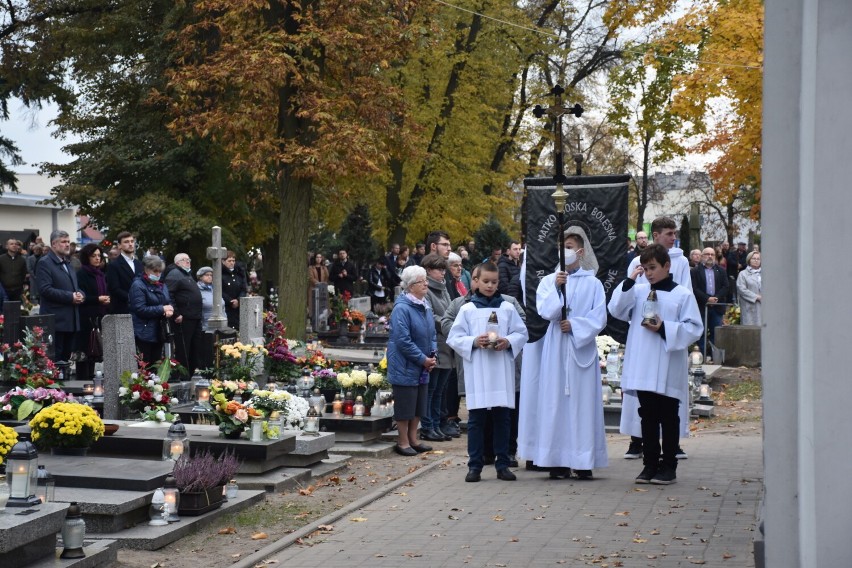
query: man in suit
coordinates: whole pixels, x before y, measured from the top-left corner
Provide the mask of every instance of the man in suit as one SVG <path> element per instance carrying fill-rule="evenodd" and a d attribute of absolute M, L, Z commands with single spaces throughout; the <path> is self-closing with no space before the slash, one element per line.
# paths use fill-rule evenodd
<path fill-rule="evenodd" d="M 84 296 L 78 287 L 76 275 L 69 262 L 70 248 L 70 238 L 67 232 L 55 229 L 50 236 L 50 249 L 39 262 L 36 268 L 40 299 L 40 315 L 54 314 L 55 357 L 57 361 L 69 361 L 71 354 L 75 335 L 80 329 L 80 322 L 78 306 L 84 302 Z"/>
<path fill-rule="evenodd" d="M 701 256 L 702 262 L 691 270 L 691 276 L 693 292 L 696 298 L 702 319 L 705 319 L 705 306 L 707 307 L 705 325 L 710 342 L 715 342 L 715 328 L 721 325 L 726 306 L 716 306 L 717 303 L 724 303 L 728 293 L 728 277 L 726 272 L 721 266 L 717 265 L 715 251 L 711 246 L 703 250 Z M 705 353 L 704 334 L 698 341 L 699 348 Z"/>
<path fill-rule="evenodd" d="M 335 288 L 335 293 L 341 295 L 345 292 L 349 292 L 350 296 L 354 296 L 354 283 L 359 280 L 358 270 L 354 263 L 348 260 L 348 254 L 346 250 L 339 250 L 337 261 L 332 264 L 329 277 L 331 282 Z"/>
<path fill-rule="evenodd" d="M 143 272 L 142 263 L 135 256 L 136 241 L 132 233 L 125 231 L 116 235 L 120 254 L 107 265 L 106 275 L 112 314 L 129 314 L 128 295 L 130 287 L 134 279 Z"/>

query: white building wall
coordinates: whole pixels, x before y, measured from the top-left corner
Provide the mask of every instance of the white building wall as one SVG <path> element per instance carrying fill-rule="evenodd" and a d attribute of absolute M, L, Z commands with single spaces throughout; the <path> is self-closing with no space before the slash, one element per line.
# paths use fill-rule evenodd
<path fill-rule="evenodd" d="M 52 197 L 51 192 L 52 188 L 60 183 L 57 179 L 37 174 L 18 174 L 18 193 L 6 192 L 0 197 L 0 229 L 12 231 L 25 230 L 36 230 L 46 243 L 52 230 L 59 229 L 69 232 L 73 239 L 78 239 L 78 223 L 75 209 L 42 204 L 39 202 Z"/>

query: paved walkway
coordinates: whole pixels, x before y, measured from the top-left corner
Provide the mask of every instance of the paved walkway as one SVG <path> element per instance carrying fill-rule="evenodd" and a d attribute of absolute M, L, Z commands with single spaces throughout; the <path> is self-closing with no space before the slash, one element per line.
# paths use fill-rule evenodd
<path fill-rule="evenodd" d="M 627 439 L 621 435 L 608 436 L 610 467 L 595 472 L 595 481 L 549 480 L 546 473 L 518 469 L 515 483 L 496 480 L 494 469 L 485 469 L 481 483 L 464 483 L 466 469 L 464 456 L 446 456 L 445 464 L 417 478 L 414 482 L 340 519 L 326 536 L 317 536 L 267 557 L 281 566 L 320 566 L 327 568 L 422 566 L 483 567 L 593 566 L 604 567 L 688 567 L 698 565 L 713 567 L 754 567 L 751 550 L 762 487 L 762 439 L 759 429 L 736 433 L 725 428 L 685 440 L 682 445 L 691 457 L 679 464 L 678 483 L 670 486 L 636 485 L 632 481 L 642 468 L 640 461 L 622 459 Z"/>

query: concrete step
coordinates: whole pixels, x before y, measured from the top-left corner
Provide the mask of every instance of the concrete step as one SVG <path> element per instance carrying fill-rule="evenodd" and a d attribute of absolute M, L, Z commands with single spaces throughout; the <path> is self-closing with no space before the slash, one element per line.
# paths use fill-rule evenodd
<path fill-rule="evenodd" d="M 42 559 L 29 565 L 28 568 L 107 568 L 113 565 L 117 560 L 117 553 L 118 547 L 116 542 L 112 540 L 91 540 L 87 537 L 84 542 L 84 551 L 86 555 L 84 558 L 76 559 L 61 559 L 59 557 L 63 549 L 61 545 L 57 547 L 55 556 Z"/>
<path fill-rule="evenodd" d="M 370 443 L 346 442 L 338 442 L 329 450 L 329 454 L 345 454 L 349 456 L 367 457 L 378 458 L 392 456 L 395 443 L 381 441 L 377 441 Z"/>

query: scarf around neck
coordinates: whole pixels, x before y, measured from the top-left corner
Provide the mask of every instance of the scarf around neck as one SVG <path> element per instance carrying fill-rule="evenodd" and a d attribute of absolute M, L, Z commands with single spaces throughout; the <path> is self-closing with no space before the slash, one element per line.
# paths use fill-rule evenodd
<path fill-rule="evenodd" d="M 499 308 L 503 301 L 501 295 L 498 291 L 492 296 L 490 297 L 483 295 L 478 290 L 471 296 L 471 302 L 479 308 Z"/>

